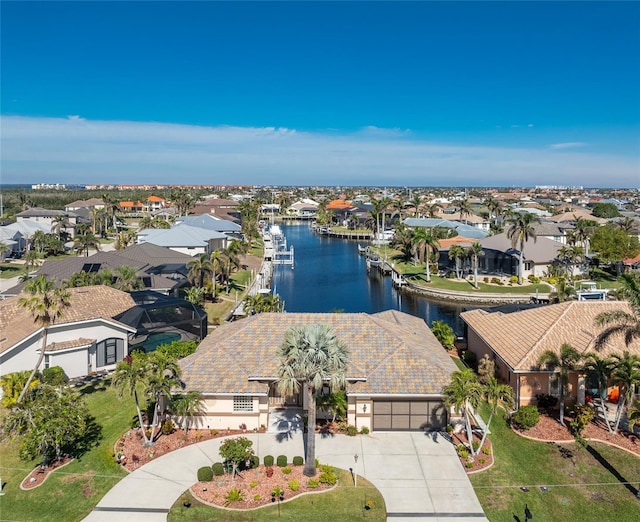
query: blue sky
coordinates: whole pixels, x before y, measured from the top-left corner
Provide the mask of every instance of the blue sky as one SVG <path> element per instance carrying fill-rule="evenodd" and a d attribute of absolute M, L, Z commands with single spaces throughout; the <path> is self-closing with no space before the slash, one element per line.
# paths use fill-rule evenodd
<path fill-rule="evenodd" d="M 287 184 L 512 186 L 542 184 L 631 187 L 640 186 L 640 2 L 392 2 L 283 2 L 180 2 L 1 2 L 1 80 L 2 182 Z"/>

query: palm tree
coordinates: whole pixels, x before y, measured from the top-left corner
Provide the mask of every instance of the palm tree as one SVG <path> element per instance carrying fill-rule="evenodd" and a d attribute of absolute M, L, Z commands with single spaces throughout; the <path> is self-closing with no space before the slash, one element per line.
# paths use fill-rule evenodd
<path fill-rule="evenodd" d="M 118 266 L 114 271 L 114 274 L 116 278 L 115 287 L 122 291 L 129 292 L 143 288 L 142 282 L 138 276 L 136 270 L 130 266 L 126 265 Z"/>
<path fill-rule="evenodd" d="M 509 226 L 507 232 L 507 236 L 511 241 L 511 246 L 515 249 L 518 245 L 519 249 L 518 284 L 522 284 L 524 269 L 524 247 L 526 242 L 530 239 L 536 240 L 536 233 L 533 225 L 540 222 L 540 218 L 528 212 L 514 212 L 506 219 Z"/>
<path fill-rule="evenodd" d="M 439 212 L 442 208 L 440 204 L 436 203 L 433 203 L 427 206 L 427 214 L 429 218 L 435 218 L 438 214 Z"/>
<path fill-rule="evenodd" d="M 424 256 L 426 263 L 426 282 L 431 282 L 430 264 L 431 250 L 437 251 L 439 244 L 438 240 L 424 227 L 419 227 L 415 229 L 412 239 L 412 242 L 414 246 L 415 252 L 423 251 L 425 255 Z"/>
<path fill-rule="evenodd" d="M 384 240 L 386 229 L 386 215 L 388 208 L 394 204 L 393 200 L 385 195 L 384 197 L 379 200 L 380 209 L 382 216 L 382 236 L 380 239 Z"/>
<path fill-rule="evenodd" d="M 99 252 L 101 249 L 99 239 L 92 233 L 90 232 L 83 235 L 79 235 L 74 238 L 74 248 L 78 254 L 78 255 L 84 252 L 86 258 L 89 254 L 89 249 L 94 249 Z"/>
<path fill-rule="evenodd" d="M 116 388 L 120 398 L 126 393 L 134 397 L 139 423 L 144 439 L 144 445 L 148 446 L 150 443 L 145 427 L 144 423 L 138 395 L 138 388 L 143 382 L 147 374 L 146 361 L 146 355 L 135 353 L 128 356 L 123 360 L 117 363 L 116 367 L 112 380 L 112 386 Z"/>
<path fill-rule="evenodd" d="M 616 225 L 623 230 L 628 234 L 630 234 L 633 230 L 635 226 L 635 219 L 630 217 L 624 217 L 624 218 L 618 221 L 617 221 Z"/>
<path fill-rule="evenodd" d="M 67 231 L 71 226 L 69 216 L 65 214 L 61 214 L 53 218 L 51 228 L 51 233 L 56 235 L 62 240 L 64 236 L 68 235 Z"/>
<path fill-rule="evenodd" d="M 63 316 L 66 309 L 70 307 L 71 303 L 71 298 L 69 292 L 65 289 L 56 287 L 54 280 L 47 279 L 44 275 L 40 275 L 27 283 L 23 290 L 30 295 L 19 298 L 18 305 L 28 310 L 32 316 L 36 324 L 43 329 L 41 334 L 42 340 L 41 348 L 38 360 L 18 398 L 17 403 L 21 402 L 33 378 L 40 367 L 44 358 L 47 342 L 47 336 L 49 327 L 58 319 Z"/>
<path fill-rule="evenodd" d="M 375 235 L 376 240 L 381 240 L 380 229 L 380 214 L 385 210 L 383 207 L 383 200 L 371 199 L 371 205 L 373 206 L 373 210 L 369 212 L 371 216 L 375 219 L 375 229 L 376 237 Z"/>
<path fill-rule="evenodd" d="M 451 383 L 443 388 L 442 393 L 445 403 L 449 408 L 454 407 L 456 413 L 463 414 L 469 447 L 470 453 L 475 455 L 473 445 L 473 434 L 471 424 L 471 408 L 477 408 L 482 398 L 483 386 L 479 383 L 476 374 L 469 368 L 453 372 L 451 376 Z"/>
<path fill-rule="evenodd" d="M 184 423 L 184 433 L 187 434 L 192 418 L 198 414 L 205 411 L 204 398 L 201 392 L 196 390 L 192 390 L 185 393 L 172 394 L 171 398 L 170 407 L 173 413 L 181 418 Z"/>
<path fill-rule="evenodd" d="M 459 199 L 455 203 L 460 215 L 460 219 L 463 220 L 465 224 L 468 224 L 467 217 L 473 213 L 472 210 L 471 205 L 468 199 Z"/>
<path fill-rule="evenodd" d="M 139 222 L 138 226 L 138 230 L 143 231 L 141 230 L 149 229 L 153 228 L 153 218 L 149 215 L 147 215 L 142 218 Z"/>
<path fill-rule="evenodd" d="M 631 433 L 635 433 L 635 425 L 640 423 L 640 405 L 637 400 L 634 405 L 635 406 L 630 407 L 627 414 L 628 428 Z"/>
<path fill-rule="evenodd" d="M 4 261 L 5 255 L 6 254 L 11 251 L 11 247 L 2 241 L 0 241 L 0 261 Z"/>
<path fill-rule="evenodd" d="M 569 373 L 578 369 L 578 363 L 580 362 L 581 356 L 572 346 L 567 343 L 563 343 L 559 353 L 552 350 L 547 350 L 540 355 L 538 362 L 541 366 L 545 366 L 554 373 L 557 369 L 559 372 L 559 382 L 560 424 L 564 426 L 564 416 L 565 396 L 568 391 Z"/>
<path fill-rule="evenodd" d="M 618 430 L 619 424 L 626 404 L 632 405 L 635 387 L 640 385 L 640 357 L 625 350 L 622 355 L 613 355 L 614 367 L 611 377 L 612 383 L 618 386 L 620 391 L 619 398 L 614 427 L 614 433 Z"/>
<path fill-rule="evenodd" d="M 486 425 L 486 429 L 483 430 L 483 435 L 478 449 L 478 453 L 481 451 L 487 436 L 493 417 L 496 412 L 499 405 L 502 404 L 504 408 L 508 411 L 512 409 L 514 405 L 514 392 L 512 387 L 507 384 L 499 383 L 495 376 L 490 376 L 487 383 L 484 387 L 483 392 L 485 399 L 490 406 L 490 415 Z"/>
<path fill-rule="evenodd" d="M 605 404 L 605 400 L 608 386 L 614 366 L 614 361 L 609 358 L 600 358 L 596 353 L 590 353 L 586 355 L 583 370 L 589 378 L 595 379 L 597 384 L 602 414 L 608 429 L 610 433 L 615 433 L 608 418 L 608 410 Z"/>
<path fill-rule="evenodd" d="M 146 374 L 144 380 L 144 392 L 152 406 L 153 416 L 151 427 L 150 444 L 153 445 L 159 425 L 160 403 L 160 397 L 170 397 L 171 389 L 180 385 L 179 379 L 181 374 L 181 370 L 175 357 L 165 352 L 160 351 L 156 351 L 147 355 Z"/>
<path fill-rule="evenodd" d="M 136 237 L 136 232 L 133 230 L 121 230 L 117 235 L 114 244 L 115 250 L 120 250 L 125 248 L 135 241 Z"/>
<path fill-rule="evenodd" d="M 448 256 L 450 260 L 454 260 L 455 264 L 456 276 L 457 280 L 462 278 L 462 261 L 466 258 L 466 253 L 464 249 L 458 244 L 454 244 L 450 247 Z"/>
<path fill-rule="evenodd" d="M 484 256 L 484 252 L 481 244 L 476 241 L 467 250 L 467 255 L 471 258 L 474 275 L 474 286 L 477 290 L 478 286 L 478 273 L 479 257 Z"/>
<path fill-rule="evenodd" d="M 631 308 L 631 312 L 619 309 L 599 314 L 595 319 L 596 326 L 605 326 L 605 328 L 597 337 L 595 341 L 595 346 L 596 350 L 600 350 L 608 341 L 611 337 L 622 335 L 626 345 L 629 346 L 635 338 L 640 338 L 640 274 L 621 274 L 621 281 L 622 285 L 621 292 L 628 302 Z"/>
<path fill-rule="evenodd" d="M 203 288 L 205 280 L 212 272 L 212 265 L 209 258 L 206 254 L 202 254 L 186 264 L 186 268 L 189 268 L 188 280 L 193 284 L 200 288 Z"/>
<path fill-rule="evenodd" d="M 419 194 L 415 194 L 412 199 L 411 202 L 415 209 L 415 217 L 418 218 L 420 217 L 420 211 L 422 204 L 422 198 Z"/>
<path fill-rule="evenodd" d="M 590 220 L 583 218 L 574 216 L 575 220 L 574 236 L 576 240 L 581 243 L 584 249 L 584 255 L 586 259 L 588 257 L 589 249 L 589 241 L 590 237 L 593 233 L 596 223 Z"/>
<path fill-rule="evenodd" d="M 564 277 L 561 277 L 555 285 L 555 290 L 551 292 L 549 296 L 551 301 L 558 303 L 563 302 L 571 298 L 576 295 L 576 291 L 574 287 L 570 285 Z"/>
<path fill-rule="evenodd" d="M 325 324 L 312 324 L 299 327 L 293 327 L 285 332 L 283 343 L 277 351 L 280 359 L 279 376 L 277 383 L 279 392 L 283 395 L 291 395 L 299 392 L 301 385 L 304 389 L 308 411 L 307 448 L 303 475 L 311 477 L 316 474 L 315 457 L 315 438 L 316 410 L 315 395 L 327 382 L 332 392 L 345 388 L 348 353 L 346 345 L 336 337 L 331 327 Z"/>

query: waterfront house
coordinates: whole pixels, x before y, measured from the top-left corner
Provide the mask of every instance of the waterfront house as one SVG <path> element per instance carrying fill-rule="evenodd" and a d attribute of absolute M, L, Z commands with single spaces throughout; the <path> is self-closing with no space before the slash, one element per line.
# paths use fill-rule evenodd
<path fill-rule="evenodd" d="M 486 231 L 474 226 L 469 225 L 456 221 L 440 218 L 406 218 L 403 223 L 410 228 L 422 227 L 430 229 L 437 227 L 452 229 L 456 231 L 460 236 L 474 240 L 479 240 L 487 237 L 489 233 Z"/>
<path fill-rule="evenodd" d="M 538 364 L 541 354 L 548 350 L 559 352 L 563 343 L 568 343 L 582 355 L 594 351 L 594 341 L 603 328 L 594 326 L 594 320 L 599 314 L 620 309 L 631 312 L 627 303 L 604 301 L 570 301 L 508 313 L 479 309 L 463 312 L 461 317 L 465 324 L 465 333 L 468 349 L 475 353 L 478 359 L 486 355 L 496 362 L 496 376 L 515 390 L 516 407 L 529 404 L 536 404 L 536 394 L 548 394 L 559 396 L 558 372 L 548 370 Z M 586 394 L 598 387 L 578 372 L 570 372 L 568 402 L 584 403 Z M 612 338 L 599 354 L 603 357 L 621 353 L 626 349 L 640 356 L 640 341 L 636 340 L 627 348 L 621 338 Z"/>
<path fill-rule="evenodd" d="M 69 237 L 73 238 L 75 232 L 75 228 L 78 222 L 78 216 L 73 212 L 68 212 L 60 210 L 53 210 L 36 207 L 32 207 L 15 215 L 18 223 L 23 222 L 29 222 L 44 226 L 46 233 L 50 233 L 53 225 L 56 220 L 62 217 L 66 217 L 68 221 L 69 226 L 62 229 L 62 232 L 68 233 Z"/>
<path fill-rule="evenodd" d="M 168 229 L 147 229 L 139 231 L 137 235 L 138 243 L 148 242 L 160 246 L 166 247 L 178 252 L 193 256 L 204 254 L 209 254 L 221 248 L 226 248 L 227 242 L 230 238 L 227 234 L 204 228 L 192 226 L 185 224 L 180 224 Z"/>
<path fill-rule="evenodd" d="M 204 394 L 205 410 L 193 421 L 201 428 L 224 429 L 245 424 L 249 430 L 270 424 L 269 417 L 277 407 L 306 408 L 302 391 L 291 397 L 281 397 L 276 386 L 279 363 L 277 351 L 290 327 L 323 322 L 331 326 L 338 338 L 346 343 L 349 353 L 347 372 L 348 423 L 360 428 L 366 427 L 373 431 L 442 429 L 448 423 L 448 412 L 444 406 L 441 391 L 457 368 L 423 320 L 398 311 L 387 311 L 375 314 L 353 313 L 263 313 L 217 328 L 204 339 L 195 353 L 180 361 L 184 391 L 197 390 Z"/>

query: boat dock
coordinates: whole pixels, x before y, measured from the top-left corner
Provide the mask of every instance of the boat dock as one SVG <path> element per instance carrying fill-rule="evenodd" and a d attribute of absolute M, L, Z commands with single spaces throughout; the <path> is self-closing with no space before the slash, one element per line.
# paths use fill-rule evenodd
<path fill-rule="evenodd" d="M 264 229 L 262 233 L 264 245 L 264 259 L 271 262 L 274 265 L 290 265 L 294 270 L 294 249 L 292 245 L 288 250 L 286 238 L 282 232 L 281 228 L 277 225 L 273 224 Z"/>

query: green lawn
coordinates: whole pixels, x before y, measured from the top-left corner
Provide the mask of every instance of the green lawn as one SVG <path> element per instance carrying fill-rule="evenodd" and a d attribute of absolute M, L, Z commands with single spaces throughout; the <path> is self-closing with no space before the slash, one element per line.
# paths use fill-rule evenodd
<path fill-rule="evenodd" d="M 7 279 L 22 275 L 24 272 L 24 265 L 10 264 L 0 264 L 0 279 Z"/>
<path fill-rule="evenodd" d="M 381 493 L 362 477 L 358 477 L 358 487 L 354 487 L 350 472 L 338 469 L 339 481 L 337 487 L 327 493 L 304 495 L 297 499 L 280 504 L 279 508 L 275 505 L 251 511 L 231 511 L 207 506 L 198 502 L 187 492 L 174 504 L 167 518 L 168 522 L 199 521 L 266 521 L 281 520 L 313 522 L 339 522 L 364 519 L 378 521 L 386 521 L 386 508 Z M 370 510 L 364 510 L 364 504 L 372 501 Z M 182 505 L 186 501 L 191 502 L 191 507 L 187 508 Z"/>
<path fill-rule="evenodd" d="M 472 483 L 488 519 L 493 522 L 514 522 L 513 513 L 524 520 L 523 511 L 526 502 L 534 516 L 534 520 L 595 522 L 605 520 L 629 521 L 638 519 L 640 511 L 640 500 L 634 496 L 640 479 L 640 459 L 626 452 L 603 444 L 593 443 L 586 449 L 574 443 L 563 445 L 573 453 L 572 458 L 563 457 L 557 444 L 535 442 L 518 436 L 509 428 L 504 420 L 497 418 L 492 422 L 490 438 L 493 444 L 496 462 L 490 470 L 470 476 Z M 634 486 L 621 485 L 625 481 L 631 481 Z M 548 491 L 542 492 L 539 486 L 548 486 Z M 521 491 L 520 486 L 526 486 L 530 492 Z M 589 484 L 608 484 L 603 486 Z"/>
<path fill-rule="evenodd" d="M 81 388 L 90 410 L 102 428 L 102 438 L 100 444 L 84 455 L 62 469 L 51 474 L 41 486 L 30 491 L 19 490 L 20 483 L 31 470 L 37 465 L 39 461 L 25 462 L 18 458 L 19 442 L 14 440 L 0 442 L 0 474 L 4 485 L 4 496 L 0 497 L 0 518 L 4 520 L 27 521 L 69 521 L 82 520 L 108 491 L 126 474 L 115 462 L 113 455 L 113 447 L 118 437 L 128 428 L 135 409 L 132 398 L 118 399 L 115 390 L 108 386 L 108 381 L 101 381 Z"/>
<path fill-rule="evenodd" d="M 226 294 L 226 288 L 220 286 L 217 303 L 206 303 L 205 307 L 208 317 L 209 324 L 221 324 L 235 306 L 236 295 L 239 302 L 244 298 L 251 280 L 251 272 L 248 270 L 240 270 L 231 275 L 229 294 Z"/>

